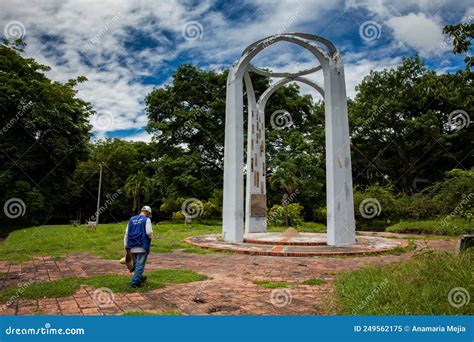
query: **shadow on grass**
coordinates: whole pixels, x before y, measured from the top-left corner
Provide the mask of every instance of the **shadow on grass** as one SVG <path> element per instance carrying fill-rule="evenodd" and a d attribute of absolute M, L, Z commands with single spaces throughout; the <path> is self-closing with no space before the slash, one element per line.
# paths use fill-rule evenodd
<path fill-rule="evenodd" d="M 0 291 L 0 302 L 4 302 L 13 301 L 17 299 L 28 299 L 57 298 L 69 296 L 77 292 L 81 285 L 88 285 L 97 288 L 107 288 L 116 293 L 145 292 L 164 287 L 168 284 L 186 283 L 205 280 L 208 277 L 188 270 L 174 269 L 161 269 L 147 273 L 148 278 L 143 287 L 133 288 L 129 285 L 130 276 L 112 274 L 89 277 L 70 277 L 47 282 L 39 282 L 27 283 L 19 287 L 10 288 Z"/>

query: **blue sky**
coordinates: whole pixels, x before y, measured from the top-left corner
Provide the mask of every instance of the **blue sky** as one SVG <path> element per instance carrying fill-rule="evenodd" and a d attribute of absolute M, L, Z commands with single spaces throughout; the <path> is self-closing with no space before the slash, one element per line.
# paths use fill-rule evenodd
<path fill-rule="evenodd" d="M 234 62 L 247 45 L 266 36 L 286 32 L 306 32 L 321 35 L 331 40 L 341 52 L 344 61 L 348 96 L 355 96 L 355 87 L 370 70 L 380 70 L 398 65 L 403 57 L 418 53 L 429 67 L 439 72 L 453 72 L 463 66 L 462 56 L 453 56 L 450 50 L 451 42 L 441 33 L 443 25 L 474 21 L 474 2 L 464 0 L 426 0 L 412 1 L 348 0 L 283 1 L 261 0 L 226 1 L 71 1 L 35 1 L 3 0 L 0 4 L 0 24 L 3 36 L 12 37 L 22 36 L 28 45 L 25 54 L 53 68 L 47 75 L 58 82 L 82 75 L 90 80 L 79 87 L 79 96 L 92 103 L 97 113 L 91 120 L 95 137 L 119 137 L 130 140 L 150 141 L 150 137 L 143 129 L 147 122 L 143 98 L 154 88 L 169 83 L 173 72 L 180 64 L 191 63 L 205 69 L 224 70 Z M 279 43 L 264 51 L 254 64 L 280 71 L 296 71 L 316 64 L 309 53 L 285 43 Z M 302 86 L 302 92 L 312 93 L 310 89 Z"/>

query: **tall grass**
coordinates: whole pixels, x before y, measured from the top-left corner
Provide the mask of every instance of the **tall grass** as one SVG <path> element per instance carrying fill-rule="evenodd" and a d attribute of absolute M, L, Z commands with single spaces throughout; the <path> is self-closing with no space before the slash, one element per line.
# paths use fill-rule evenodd
<path fill-rule="evenodd" d="M 449 221 L 440 219 L 434 219 L 432 220 L 408 221 L 403 221 L 386 228 L 386 231 L 390 232 L 399 233 L 433 234 L 436 235 L 451 235 L 453 236 L 463 234 L 470 234 L 474 233 L 474 223 L 461 219 L 454 219 Z"/>
<path fill-rule="evenodd" d="M 387 266 L 372 266 L 365 269 L 343 274 L 336 280 L 335 287 L 336 299 L 342 314 L 361 315 L 463 315 L 474 314 L 474 251 L 467 252 L 459 256 L 444 252 L 427 251 L 416 254 L 411 260 Z M 458 307 L 452 305 L 449 300 L 450 290 L 452 301 L 456 304 L 462 303 L 463 298 L 465 298 L 465 304 Z M 472 298 L 467 302 L 467 294 Z"/>

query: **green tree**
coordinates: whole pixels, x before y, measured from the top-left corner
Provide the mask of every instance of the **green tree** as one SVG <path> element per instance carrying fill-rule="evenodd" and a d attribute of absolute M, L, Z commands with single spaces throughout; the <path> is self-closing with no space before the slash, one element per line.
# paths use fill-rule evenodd
<path fill-rule="evenodd" d="M 433 199 L 442 214 L 449 214 L 471 220 L 474 214 L 474 167 L 469 170 L 454 169 L 446 173 L 446 178 L 442 181 L 434 185 L 434 189 L 435 195 Z"/>
<path fill-rule="evenodd" d="M 298 188 L 301 183 L 300 179 L 296 175 L 296 166 L 290 163 L 286 163 L 285 165 L 276 169 L 270 178 L 270 183 L 273 188 L 282 190 L 283 192 L 282 206 L 284 207 L 285 215 L 285 225 L 288 229 L 288 206 L 292 200 L 292 196 L 296 196 L 299 191 Z"/>
<path fill-rule="evenodd" d="M 191 65 L 181 65 L 174 74 L 172 84 L 152 91 L 146 98 L 147 111 L 149 119 L 148 131 L 153 134 L 157 143 L 157 161 L 154 167 L 161 198 L 194 197 L 204 200 L 212 196 L 215 203 L 221 202 L 214 197 L 222 188 L 225 109 L 225 95 L 227 72 L 219 73 L 201 70 Z M 283 163 L 295 164 L 298 171 L 298 176 L 305 182 L 304 197 L 300 198 L 301 203 L 313 204 L 324 199 L 324 109 L 321 103 L 314 105 L 311 96 L 301 96 L 297 85 L 289 85 L 278 90 L 269 100 L 266 110 L 266 143 L 267 171 L 269 176 Z M 270 118 L 273 111 L 284 109 L 292 115 L 292 125 L 284 129 L 273 129 Z M 251 77 L 257 96 L 267 89 L 270 81 L 266 78 L 252 73 Z M 278 201 L 278 193 L 269 188 L 268 199 L 270 204 Z"/>
<path fill-rule="evenodd" d="M 89 160 L 80 162 L 74 173 L 71 187 L 73 195 L 68 206 L 71 216 L 83 220 L 95 213 L 99 176 L 99 164 L 103 164 L 102 191 L 102 203 L 109 197 L 123 190 L 128 178 L 142 170 L 149 178 L 154 173 L 153 167 L 156 149 L 154 143 L 132 142 L 119 139 L 104 139 L 90 144 L 90 151 Z M 101 215 L 101 219 L 105 222 L 125 220 L 136 212 L 131 210 L 132 206 L 129 198 L 124 194 L 117 197 L 113 201 Z M 149 198 L 154 200 L 148 204 L 152 205 L 158 193 L 153 186 L 149 192 Z"/>
<path fill-rule="evenodd" d="M 71 195 L 67 189 L 70 186 L 72 175 L 79 161 L 88 159 L 88 143 L 90 136 L 90 126 L 87 119 L 93 112 L 91 105 L 77 97 L 76 85 L 87 80 L 82 76 L 64 83 L 53 82 L 43 74 L 51 69 L 47 66 L 39 64 L 34 59 L 22 57 L 22 41 L 16 42 L 15 46 L 5 41 L 0 46 L 0 185 L 2 191 L 0 197 L 1 205 L 11 198 L 20 198 L 25 204 L 25 215 L 14 221 L 2 216 L 0 221 L 8 220 L 8 224 L 23 223 L 43 223 L 56 211 L 64 214 L 63 219 L 67 220 L 67 206 Z"/>
<path fill-rule="evenodd" d="M 142 196 L 144 197 L 149 194 L 152 184 L 152 180 L 145 175 L 143 171 L 139 171 L 136 175 L 129 176 L 125 184 L 124 188 L 126 195 L 133 199 L 133 209 L 132 207 L 133 212 L 137 212 L 141 207 L 141 202 Z"/>
<path fill-rule="evenodd" d="M 474 57 L 468 53 L 471 51 L 471 42 L 474 36 L 474 23 L 460 23 L 456 25 L 448 25 L 443 28 L 443 33 L 448 35 L 452 38 L 453 44 L 453 52 L 456 54 L 461 54 L 463 53 L 467 55 L 464 60 L 466 64 L 466 69 L 469 73 L 474 63 Z"/>
<path fill-rule="evenodd" d="M 404 59 L 403 64 L 393 69 L 373 72 L 366 76 L 358 87 L 358 93 L 354 101 L 349 102 L 349 111 L 351 128 L 354 184 L 365 185 L 375 182 L 392 182 L 398 190 L 409 193 L 417 189 L 416 180 L 421 178 L 434 182 L 443 178 L 444 172 L 460 165 L 466 168 L 472 167 L 472 158 L 469 158 L 471 144 L 474 139 L 473 131 L 464 127 L 453 127 L 452 115 L 453 111 L 462 110 L 468 113 L 473 113 L 474 103 L 470 81 L 464 72 L 437 75 L 434 71 L 429 71 L 417 56 Z"/>
<path fill-rule="evenodd" d="M 276 204 L 272 206 L 268 213 L 268 219 L 269 223 L 273 225 L 278 226 L 285 224 L 287 228 L 289 226 L 295 227 L 300 225 L 302 221 L 301 214 L 303 207 L 297 203 L 292 203 L 284 206 L 284 207 Z"/>

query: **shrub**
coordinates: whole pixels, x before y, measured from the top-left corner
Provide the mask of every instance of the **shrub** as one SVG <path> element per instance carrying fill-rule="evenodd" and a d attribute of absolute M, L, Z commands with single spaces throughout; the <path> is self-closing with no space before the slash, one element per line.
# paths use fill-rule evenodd
<path fill-rule="evenodd" d="M 360 219 L 361 223 L 369 221 L 371 225 L 376 220 L 384 220 L 389 219 L 393 220 L 397 218 L 408 219 L 424 219 L 433 218 L 440 214 L 439 206 L 432 198 L 422 193 L 417 193 L 410 196 L 403 194 L 394 194 L 392 186 L 382 186 L 374 184 L 362 191 L 357 188 L 354 192 L 355 217 Z M 371 210 L 379 210 L 378 214 L 373 214 Z"/>
<path fill-rule="evenodd" d="M 201 217 L 205 219 L 213 219 L 221 217 L 222 213 L 222 209 L 219 206 L 212 202 L 208 201 L 203 203 L 203 211 Z"/>
<path fill-rule="evenodd" d="M 434 187 L 436 190 L 436 194 L 433 199 L 438 207 L 440 208 L 441 214 L 461 217 L 468 220 L 471 220 L 474 213 L 474 169 L 466 170 L 454 169 L 446 173 L 446 178 L 441 182 L 437 183 Z"/>
<path fill-rule="evenodd" d="M 297 203 L 293 203 L 286 206 L 275 205 L 269 210 L 268 215 L 268 221 L 271 225 L 280 226 L 285 226 L 286 222 L 286 213 L 288 216 L 288 226 L 299 226 L 302 222 L 301 213 L 304 207 Z"/>
<path fill-rule="evenodd" d="M 184 222 L 185 218 L 185 215 L 181 212 L 183 211 L 177 211 L 172 214 L 172 221 L 175 222 Z"/>
<path fill-rule="evenodd" d="M 325 207 L 318 207 L 314 209 L 314 218 L 317 220 L 321 222 L 326 222 L 327 220 L 327 208 Z"/>
<path fill-rule="evenodd" d="M 401 233 L 429 234 L 442 235 L 449 235 L 454 236 L 462 234 L 469 234 L 474 233 L 474 227 L 471 226 L 469 222 L 463 220 L 458 218 L 447 222 L 443 220 L 438 219 L 434 220 L 414 221 L 403 221 L 386 228 L 386 231 L 390 232 Z"/>
<path fill-rule="evenodd" d="M 174 212 L 175 213 L 181 210 L 182 206 L 185 201 L 185 199 L 181 197 L 177 197 L 179 198 L 166 198 L 163 202 L 163 203 L 160 207 L 160 211 L 164 213 L 165 214 L 167 218 L 172 218 Z"/>
<path fill-rule="evenodd" d="M 433 218 L 439 213 L 439 209 L 433 199 L 421 193 L 416 193 L 411 196 L 403 195 L 396 199 L 395 204 L 395 215 L 400 218 L 421 219 Z"/>
<path fill-rule="evenodd" d="M 396 204 L 396 198 L 393 192 L 393 187 L 390 185 L 386 186 L 382 186 L 378 184 L 373 184 L 362 190 L 356 188 L 354 192 L 354 198 L 355 216 L 362 220 L 382 218 L 392 216 L 397 213 Z"/>

